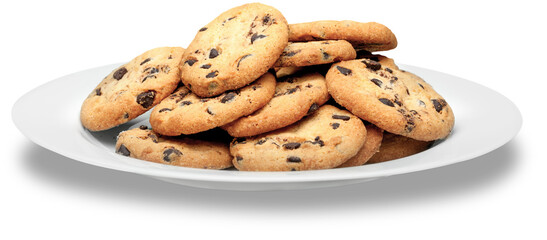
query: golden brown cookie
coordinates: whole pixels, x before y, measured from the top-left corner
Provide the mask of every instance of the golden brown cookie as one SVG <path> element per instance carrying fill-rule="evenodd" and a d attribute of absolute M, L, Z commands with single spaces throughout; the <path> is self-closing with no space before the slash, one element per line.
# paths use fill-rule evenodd
<path fill-rule="evenodd" d="M 114 70 L 107 76 L 102 81 L 89 95 L 82 104 L 80 115 L 81 122 L 84 127 L 92 131 L 106 130 L 129 121 L 144 113 L 170 94 L 177 86 L 180 81 L 180 76 L 179 65 L 184 49 L 179 47 L 161 47 L 147 51 L 125 64 Z"/>
<path fill-rule="evenodd" d="M 211 139 L 207 140 L 199 139 L 199 137 L 193 136 L 169 137 L 163 136 L 145 127 L 141 127 L 121 132 L 118 136 L 116 144 L 116 153 L 126 156 L 148 161 L 170 165 L 195 168 L 216 169 L 224 169 L 232 166 L 232 158 L 229 151 L 229 141 L 221 142 Z"/>
<path fill-rule="evenodd" d="M 328 100 L 329 96 L 324 77 L 317 73 L 310 73 L 301 75 L 293 75 L 278 79 L 274 96 L 265 106 L 250 115 L 242 117 L 226 125 L 222 126 L 231 136 L 238 137 L 244 137 L 257 135 L 287 126 L 296 122 L 316 110 Z"/>
<path fill-rule="evenodd" d="M 360 166 L 366 163 L 374 155 L 379 151 L 382 142 L 383 136 L 383 130 L 371 124 L 365 124 L 366 130 L 366 140 L 363 146 L 356 155 L 348 160 L 338 167 L 339 168 L 347 167 Z"/>
<path fill-rule="evenodd" d="M 199 30 L 193 41 L 189 45 L 181 63 L 181 70 L 182 82 L 195 94 L 202 97 L 209 97 L 218 95 L 226 91 L 240 88 L 250 83 L 265 73 L 272 67 L 283 51 L 288 42 L 288 25 L 284 17 L 279 11 L 272 7 L 258 3 L 251 3 L 230 9 Z"/>
<path fill-rule="evenodd" d="M 359 117 L 389 132 L 423 141 L 430 141 L 447 137 L 454 125 L 454 115 L 452 110 L 445 99 L 440 95 L 428 84 L 424 80 L 413 74 L 405 71 L 387 68 L 376 61 L 365 59 L 359 59 L 333 64 L 326 76 L 327 85 L 330 94 L 338 103 Z"/>
<path fill-rule="evenodd" d="M 261 108 L 271 100 L 274 94 L 276 83 L 275 77 L 270 73 L 266 73 L 256 81 L 246 87 L 232 91 L 226 92 L 218 96 L 210 98 L 202 98 L 191 92 L 185 86 L 181 87 L 154 108 L 150 117 L 150 122 L 153 129 L 157 132 L 163 135 L 172 136 L 183 134 L 192 134 L 204 131 L 227 124 L 239 118 L 250 114 Z"/>
<path fill-rule="evenodd" d="M 361 120 L 347 111 L 325 104 L 311 115 L 287 127 L 254 137 L 246 138 L 238 138 L 231 143 L 230 150 L 233 157 L 233 163 L 236 168 L 243 171 L 290 171 L 320 169 L 324 169 L 336 167 L 355 155 L 363 146 L 366 136 L 366 128 Z"/>
<path fill-rule="evenodd" d="M 381 51 L 393 49 L 397 46 L 397 39 L 390 29 L 383 25 L 375 22 L 370 22 L 364 23 L 346 20 L 344 21 L 319 21 L 303 23 L 291 24 L 290 25 L 289 41 L 294 42 L 308 41 L 325 40 L 345 40 L 349 42 L 357 49 L 363 49 L 369 51 Z"/>
<path fill-rule="evenodd" d="M 331 63 L 346 60 L 351 60 L 356 58 L 356 51 L 350 43 L 344 40 L 326 40 L 324 41 L 294 42 L 289 43 L 275 64 L 276 67 L 292 67 L 307 66 Z"/>

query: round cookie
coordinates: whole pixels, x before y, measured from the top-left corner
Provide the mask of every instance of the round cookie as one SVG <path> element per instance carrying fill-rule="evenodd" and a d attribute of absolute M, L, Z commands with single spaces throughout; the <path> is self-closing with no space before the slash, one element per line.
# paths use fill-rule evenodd
<path fill-rule="evenodd" d="M 383 136 L 383 130 L 371 124 L 365 123 L 366 131 L 366 140 L 363 146 L 356 155 L 345 162 L 341 165 L 336 168 L 360 166 L 366 163 L 374 155 L 379 151 L 382 142 Z"/>
<path fill-rule="evenodd" d="M 375 61 L 367 59 L 360 59 L 333 64 L 326 76 L 327 85 L 330 94 L 336 101 L 357 116 L 389 132 L 423 141 L 429 141 L 447 137 L 454 125 L 454 115 L 451 108 L 442 96 L 437 93 L 430 85 L 416 75 L 405 71 L 387 68 Z"/>
<path fill-rule="evenodd" d="M 378 163 L 401 158 L 415 154 L 426 150 L 431 147 L 434 141 L 420 141 L 394 134 L 386 133 L 382 141 L 379 151 L 370 158 L 367 164 Z"/>
<path fill-rule="evenodd" d="M 350 43 L 344 40 L 327 40 L 323 41 L 295 42 L 289 43 L 275 64 L 274 67 L 294 67 L 316 65 L 355 59 L 356 55 L 356 51 Z"/>
<path fill-rule="evenodd" d="M 308 74 L 289 76 L 278 79 L 274 96 L 265 106 L 250 115 L 238 119 L 221 127 L 225 130 L 232 136 L 239 137 L 253 136 L 284 127 L 296 122 L 316 110 L 328 100 L 329 96 L 324 77 L 318 73 L 308 73 Z"/>
<path fill-rule="evenodd" d="M 181 60 L 184 49 L 179 47 L 160 47 L 148 51 L 138 56 L 126 64 L 123 65 L 113 71 L 107 76 L 101 82 L 84 101 L 81 107 L 80 118 L 82 125 L 87 129 L 93 131 L 105 130 L 127 122 L 142 114 L 157 104 L 164 98 L 171 94 L 180 81 L 180 77 L 179 64 Z"/>
<path fill-rule="evenodd" d="M 326 169 L 336 167 L 355 155 L 361 148 L 365 142 L 366 130 L 362 121 L 347 111 L 329 105 L 325 105 L 316 110 L 313 114 L 294 124 L 278 130 L 250 138 L 237 138 L 231 143 L 230 150 L 233 157 L 233 163 L 236 168 L 243 171 L 290 171 L 320 169 Z"/>
<path fill-rule="evenodd" d="M 364 58 L 372 60 L 378 62 L 383 66 L 387 68 L 399 70 L 399 68 L 395 63 L 393 59 L 379 54 L 372 54 L 371 52 L 364 50 L 359 50 L 358 52 L 357 50 L 357 55 L 356 59 L 360 59 Z"/>
<path fill-rule="evenodd" d="M 165 137 L 145 127 L 141 127 L 121 132 L 117 137 L 116 148 L 116 153 L 126 156 L 148 161 L 170 165 L 195 168 L 216 169 L 224 169 L 232 166 L 232 158 L 229 151 L 229 141 L 223 142 L 196 139 L 187 136 L 181 137 Z"/>
<path fill-rule="evenodd" d="M 357 49 L 363 49 L 369 51 L 381 51 L 393 49 L 397 46 L 397 39 L 390 29 L 383 25 L 375 22 L 370 22 L 364 23 L 346 20 L 344 21 L 319 21 L 303 23 L 290 24 L 289 41 L 294 42 L 321 40 L 345 40 L 349 42 Z"/>
<path fill-rule="evenodd" d="M 258 3 L 250 3 L 231 9 L 223 13 L 200 30 L 188 47 L 181 62 L 181 70 L 182 82 L 195 94 L 202 97 L 209 97 L 218 95 L 226 91 L 240 88 L 250 83 L 265 73 L 272 67 L 283 51 L 288 42 L 288 24 L 283 16 L 279 11 L 272 7 Z"/>
<path fill-rule="evenodd" d="M 183 86 L 155 107 L 152 112 L 150 118 L 150 122 L 153 129 L 158 133 L 169 136 L 174 136 L 182 134 L 192 134 L 208 130 L 231 122 L 243 116 L 249 115 L 267 104 L 273 97 L 275 90 L 276 80 L 272 73 L 266 73 L 256 81 L 244 88 L 233 91 L 226 92 L 216 97 L 210 98 L 202 98 L 191 92 L 187 88 Z"/>

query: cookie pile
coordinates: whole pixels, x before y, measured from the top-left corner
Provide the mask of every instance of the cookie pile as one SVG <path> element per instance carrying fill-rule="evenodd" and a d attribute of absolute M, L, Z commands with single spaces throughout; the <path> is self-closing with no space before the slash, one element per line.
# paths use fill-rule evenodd
<path fill-rule="evenodd" d="M 232 167 L 244 171 L 291 171 L 348 167 L 391 160 L 414 154 L 430 147 L 433 141 L 447 137 L 454 126 L 454 115 L 446 100 L 421 78 L 398 67 L 392 59 L 372 52 L 390 50 L 397 46 L 396 36 L 384 25 L 372 22 L 364 23 L 349 21 L 322 21 L 294 24 L 289 24 L 276 8 L 254 2 L 228 10 L 200 29 L 186 49 L 179 47 L 162 47 L 150 50 L 114 70 L 91 92 L 82 105 L 80 116 L 82 124 L 89 131 L 102 131 L 125 123 L 150 110 L 150 128 L 145 126 L 121 132 L 118 136 L 115 151 L 123 155 L 154 162 L 194 168 L 223 169 Z"/>

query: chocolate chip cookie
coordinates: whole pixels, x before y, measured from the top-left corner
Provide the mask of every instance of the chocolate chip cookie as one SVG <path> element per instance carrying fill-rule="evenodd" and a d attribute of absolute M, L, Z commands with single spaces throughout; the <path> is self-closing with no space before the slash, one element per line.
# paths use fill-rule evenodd
<path fill-rule="evenodd" d="M 216 169 L 224 169 L 232 166 L 232 158 L 229 151 L 229 141 L 202 140 L 192 136 L 170 137 L 163 136 L 145 127 L 141 127 L 121 132 L 117 137 L 116 148 L 116 153 L 126 156 L 148 161 L 170 165 L 195 168 Z"/>
<path fill-rule="evenodd" d="M 185 53 L 181 65 L 181 74 L 183 83 L 195 94 L 202 97 L 209 97 L 218 95 L 226 91 L 240 88 L 250 83 L 265 73 L 272 67 L 283 51 L 288 42 L 288 25 L 284 17 L 279 11 L 272 7 L 258 3 L 250 3 L 231 9 L 223 13 L 211 22 L 200 29 Z"/>
<path fill-rule="evenodd" d="M 140 55 L 129 62 L 114 70 L 102 80 L 102 81 L 88 96 L 83 102 L 80 113 L 80 117 L 82 125 L 89 130 L 94 131 L 106 130 L 129 121 L 144 113 L 170 94 L 177 86 L 180 81 L 180 75 L 179 66 L 184 49 L 179 47 L 160 47 L 148 51 Z"/>
<path fill-rule="evenodd" d="M 278 79 L 274 96 L 265 106 L 252 114 L 241 118 L 222 127 L 231 135 L 235 137 L 244 137 L 257 135 L 287 126 L 301 119 L 305 116 L 311 114 L 327 101 L 329 97 L 324 77 L 317 73 L 309 73 L 305 74 L 293 75 Z"/>
<path fill-rule="evenodd" d="M 381 146 L 383 137 L 383 130 L 371 124 L 365 123 L 366 131 L 366 140 L 363 146 L 356 155 L 348 160 L 338 167 L 339 168 L 347 167 L 360 166 L 366 163 L 376 154 L 377 154 Z"/>
<path fill-rule="evenodd" d="M 382 141 L 379 151 L 370 158 L 367 163 L 368 164 L 383 162 L 401 158 L 415 154 L 426 150 L 431 147 L 434 141 L 421 141 L 390 133 L 386 133 Z"/>
<path fill-rule="evenodd" d="M 295 42 L 289 43 L 275 64 L 276 67 L 292 67 L 316 65 L 355 59 L 356 55 L 356 51 L 350 43 L 344 40 L 327 40 L 323 41 Z"/>
<path fill-rule="evenodd" d="M 454 114 L 447 101 L 422 79 L 409 72 L 388 68 L 375 61 L 368 59 L 361 59 L 334 63 L 326 76 L 327 85 L 330 94 L 337 102 L 359 117 L 389 132 L 423 141 L 430 141 L 447 137 L 454 126 Z"/>
<path fill-rule="evenodd" d="M 357 49 L 363 49 L 369 51 L 381 51 L 393 49 L 397 46 L 397 39 L 390 29 L 380 23 L 372 22 L 364 23 L 346 20 L 344 21 L 319 21 L 303 23 L 291 24 L 290 25 L 289 41 L 293 42 L 323 40 L 345 40 L 349 42 Z"/>
<path fill-rule="evenodd" d="M 218 96 L 210 98 L 202 98 L 193 93 L 187 88 L 183 86 L 179 88 L 172 94 L 154 108 L 150 117 L 150 122 L 153 129 L 157 132 L 163 135 L 172 136 L 183 134 L 191 134 L 204 131 L 227 124 L 243 116 L 249 115 L 267 104 L 273 97 L 275 90 L 276 81 L 274 75 L 268 72 L 251 84 L 243 88 L 226 92 Z"/>
<path fill-rule="evenodd" d="M 311 115 L 294 124 L 281 129 L 257 136 L 248 138 L 237 138 L 231 143 L 230 150 L 233 157 L 233 163 L 236 168 L 243 171 L 296 171 L 301 170 L 324 169 L 336 167 L 357 154 L 364 144 L 366 136 L 366 128 L 361 120 L 347 111 L 328 105 L 323 105 Z"/>

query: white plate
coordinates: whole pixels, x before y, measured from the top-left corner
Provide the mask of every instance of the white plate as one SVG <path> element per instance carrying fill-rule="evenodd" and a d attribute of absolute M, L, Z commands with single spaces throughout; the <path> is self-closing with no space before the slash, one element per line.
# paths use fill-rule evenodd
<path fill-rule="evenodd" d="M 363 182 L 383 177 L 439 167 L 471 159 L 492 151 L 506 143 L 516 135 L 522 124 L 521 114 L 515 105 L 503 95 L 476 83 L 439 72 L 411 66 L 401 67 L 420 76 L 433 86 L 450 104 L 456 117 L 455 128 L 449 137 L 428 150 L 402 159 L 381 163 L 349 168 L 293 172 L 247 172 L 197 169 L 171 166 L 143 161 L 119 155 L 114 152 L 115 138 L 119 132 L 147 120 L 147 114 L 119 127 L 102 132 L 91 133 L 82 127 L 79 120 L 80 105 L 86 97 L 105 76 L 121 64 L 114 64 L 78 72 L 49 82 L 31 91 L 20 98 L 14 105 L 12 112 L 13 121 L 22 133 L 34 142 L 43 147 L 75 160 L 102 167 L 140 174 L 170 182 L 189 186 L 218 189 L 243 190 L 269 190 L 314 188 L 334 186 Z"/>

